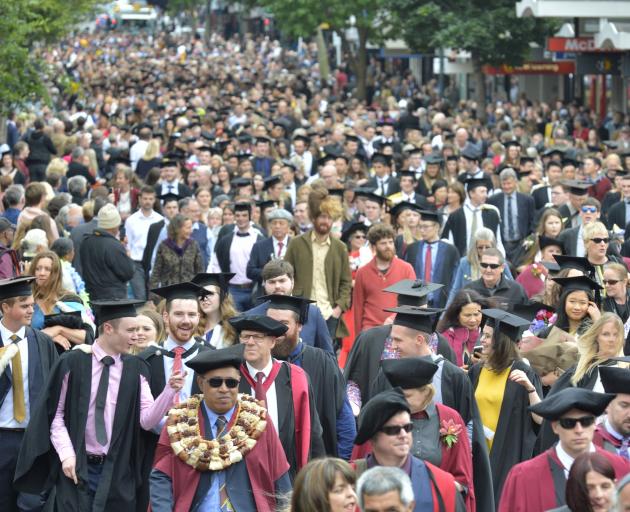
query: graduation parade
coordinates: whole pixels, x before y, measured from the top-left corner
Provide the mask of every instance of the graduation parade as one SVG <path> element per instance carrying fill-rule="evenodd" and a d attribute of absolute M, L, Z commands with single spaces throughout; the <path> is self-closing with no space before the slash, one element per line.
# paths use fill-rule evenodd
<path fill-rule="evenodd" d="M 383 58 L 371 56 L 366 99 L 353 96 L 354 74 L 344 58 L 327 82 L 319 77 L 318 46 L 301 40 L 294 46 L 261 34 L 223 29 L 205 37 L 193 32 L 128 30 L 107 25 L 37 50 L 54 72 L 47 80 L 52 104 L 30 103 L 9 114 L 0 141 L 0 512 L 465 512 L 619 512 L 630 511 L 630 115 L 599 112 L 576 101 L 548 103 L 522 94 L 489 102 L 484 116 L 476 104 Z"/>

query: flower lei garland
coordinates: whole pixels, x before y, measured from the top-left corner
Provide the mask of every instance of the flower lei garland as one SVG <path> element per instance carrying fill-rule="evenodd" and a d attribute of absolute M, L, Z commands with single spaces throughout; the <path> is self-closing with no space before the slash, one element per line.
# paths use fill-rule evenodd
<path fill-rule="evenodd" d="M 440 439 L 447 448 L 451 448 L 455 444 L 458 442 L 459 436 L 462 430 L 462 426 L 451 419 L 447 420 L 442 420 L 440 423 L 440 430 L 439 428 Z"/>
<path fill-rule="evenodd" d="M 221 471 L 242 460 L 253 449 L 266 427 L 267 423 L 266 418 L 267 412 L 261 402 L 246 394 L 240 394 L 235 412 L 236 420 L 228 432 L 216 439 L 206 440 L 201 436 L 198 418 L 200 404 L 203 400 L 203 395 L 192 395 L 188 400 L 171 408 L 167 421 L 167 431 L 171 447 L 180 460 L 198 471 Z"/>

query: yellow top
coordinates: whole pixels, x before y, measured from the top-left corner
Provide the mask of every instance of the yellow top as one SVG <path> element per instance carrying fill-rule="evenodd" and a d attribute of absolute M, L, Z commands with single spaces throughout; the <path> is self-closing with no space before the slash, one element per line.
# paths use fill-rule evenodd
<path fill-rule="evenodd" d="M 323 242 L 318 241 L 313 230 L 311 236 L 313 259 L 313 277 L 311 299 L 315 301 L 321 312 L 324 319 L 328 319 L 332 313 L 333 305 L 330 303 L 326 281 L 325 259 L 331 245 L 330 236 Z"/>
<path fill-rule="evenodd" d="M 481 369 L 477 387 L 475 391 L 475 396 L 479 409 L 482 423 L 484 427 L 488 449 L 492 449 L 494 435 L 489 438 L 488 434 L 496 432 L 498 421 L 503 400 L 508 377 L 511 371 L 511 366 L 500 373 L 494 372 L 485 368 Z"/>

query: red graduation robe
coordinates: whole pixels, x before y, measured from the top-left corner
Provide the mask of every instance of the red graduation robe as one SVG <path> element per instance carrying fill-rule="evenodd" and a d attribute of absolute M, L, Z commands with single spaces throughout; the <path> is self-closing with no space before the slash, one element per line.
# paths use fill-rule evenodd
<path fill-rule="evenodd" d="M 258 512 L 272 512 L 276 511 L 275 490 L 275 482 L 288 471 L 289 466 L 272 421 L 268 419 L 266 428 L 254 447 L 244 458 L 254 498 Z M 199 483 L 201 473 L 179 459 L 172 450 L 165 425 L 162 431 L 156 450 L 154 462 L 154 468 L 162 472 L 171 478 L 173 489 L 173 511 L 189 511 Z M 201 436 L 204 436 L 204 421 L 200 407 L 198 415 Z M 235 414 L 232 421 L 236 420 Z"/>
<path fill-rule="evenodd" d="M 498 508 L 498 512 L 544 512 L 548 510 L 563 506 L 565 502 L 564 489 L 560 490 L 554 483 L 554 472 L 557 480 L 561 474 L 561 481 L 566 482 L 563 469 L 554 446 L 536 457 L 532 459 L 518 464 L 511 469 L 505 482 Z M 617 479 L 621 478 L 630 471 L 630 463 L 624 459 L 596 446 L 596 451 L 608 458 L 613 466 Z M 554 471 L 553 464 L 558 468 Z"/>
<path fill-rule="evenodd" d="M 596 428 L 593 439 L 593 443 L 597 446 L 611 453 L 617 454 L 617 449 L 621 447 L 621 440 L 615 437 L 607 431 L 604 425 L 600 424 Z"/>

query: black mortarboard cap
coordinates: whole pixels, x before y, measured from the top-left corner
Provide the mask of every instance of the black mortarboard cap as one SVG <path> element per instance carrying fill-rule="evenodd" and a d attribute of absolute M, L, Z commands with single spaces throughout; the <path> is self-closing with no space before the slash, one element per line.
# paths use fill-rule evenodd
<path fill-rule="evenodd" d="M 551 279 L 562 286 L 565 291 L 583 291 L 590 293 L 601 290 L 603 289 L 598 283 L 586 276 L 577 276 L 575 277 L 555 278 Z"/>
<path fill-rule="evenodd" d="M 407 210 L 411 210 L 415 211 L 419 213 L 422 211 L 422 207 L 414 203 L 407 201 L 401 201 L 389 209 L 390 214 L 395 217 L 399 216 L 403 211 Z"/>
<path fill-rule="evenodd" d="M 561 269 L 561 267 L 555 262 L 541 261 L 541 264 L 551 273 L 558 273 Z"/>
<path fill-rule="evenodd" d="M 617 394 L 630 394 L 630 368 L 607 366 L 599 366 L 598 371 L 604 389 L 606 393 Z"/>
<path fill-rule="evenodd" d="M 415 180 L 417 179 L 416 176 L 416 172 L 412 170 L 401 170 L 403 171 L 398 171 L 398 175 L 402 178 L 403 177 L 410 177 Z"/>
<path fill-rule="evenodd" d="M 204 294 L 204 289 L 197 284 L 190 282 L 183 282 L 150 290 L 151 292 L 166 299 L 169 302 L 176 299 L 196 299 Z"/>
<path fill-rule="evenodd" d="M 359 231 L 364 231 L 362 232 L 367 233 L 369 227 L 362 222 L 353 222 L 347 226 L 345 230 L 342 232 L 341 239 L 344 243 L 348 243 L 351 236 L 355 233 Z"/>
<path fill-rule="evenodd" d="M 248 178 L 239 177 L 234 179 L 230 182 L 231 186 L 238 188 L 243 188 L 248 186 L 252 186 L 253 184 L 252 180 Z"/>
<path fill-rule="evenodd" d="M 578 162 L 575 158 L 571 158 L 571 157 L 566 156 L 562 158 L 561 163 L 562 167 L 567 166 L 572 166 L 576 167 L 580 166 L 580 162 Z"/>
<path fill-rule="evenodd" d="M 203 351 L 185 363 L 186 365 L 198 374 L 202 375 L 209 371 L 221 368 L 232 367 L 238 370 L 242 362 L 242 355 L 230 347 L 217 350 L 207 350 Z"/>
<path fill-rule="evenodd" d="M 551 312 L 555 312 L 555 308 L 553 306 L 549 306 L 540 302 L 535 301 L 525 304 L 514 304 L 512 307 L 512 312 L 516 315 L 530 322 L 533 321 L 537 313 L 541 310 L 546 310 Z"/>
<path fill-rule="evenodd" d="M 271 143 L 271 139 L 269 137 L 265 136 L 257 136 L 255 140 L 256 140 L 256 143 Z"/>
<path fill-rule="evenodd" d="M 400 307 L 385 309 L 385 311 L 397 313 L 393 323 L 395 325 L 399 325 L 428 333 L 432 333 L 434 329 L 435 317 L 444 309 L 418 307 L 414 306 L 400 306 Z"/>
<path fill-rule="evenodd" d="M 440 212 L 436 211 L 427 210 L 423 210 L 419 213 L 421 214 L 421 219 L 423 220 L 435 222 L 441 225 L 442 215 Z"/>
<path fill-rule="evenodd" d="M 293 311 L 299 315 L 299 321 L 302 325 L 305 324 L 308 319 L 308 315 L 309 305 L 315 301 L 302 297 L 289 295 L 272 294 L 261 297 L 264 300 L 269 300 L 269 308 L 276 309 Z"/>
<path fill-rule="evenodd" d="M 500 332 L 506 335 L 514 342 L 520 341 L 522 333 L 530 324 L 530 320 L 526 320 L 521 317 L 503 310 L 491 308 L 493 309 L 482 309 L 482 313 L 485 322 L 492 321 L 492 325 L 495 330 L 500 330 Z"/>
<path fill-rule="evenodd" d="M 433 153 L 424 158 L 425 164 L 430 165 L 438 165 L 442 164 L 443 160 L 443 159 L 440 155 Z"/>
<path fill-rule="evenodd" d="M 432 283 L 426 283 L 421 280 L 404 279 L 382 290 L 385 292 L 392 293 L 396 293 L 398 297 L 397 303 L 398 307 L 405 306 L 411 306 L 418 307 L 427 303 L 430 294 L 437 290 L 443 288 L 444 284 Z"/>
<path fill-rule="evenodd" d="M 160 162 L 160 168 L 173 167 L 177 166 L 179 163 L 179 159 L 174 157 L 175 156 L 170 156 L 166 155 Z"/>
<path fill-rule="evenodd" d="M 561 269 L 574 269 L 580 271 L 587 276 L 593 276 L 595 272 L 595 267 L 589 262 L 587 258 L 567 255 L 554 255 L 554 258 L 558 264 Z"/>
<path fill-rule="evenodd" d="M 341 198 L 343 198 L 345 190 L 344 188 L 327 188 L 329 195 Z"/>
<path fill-rule="evenodd" d="M 565 251 L 563 242 L 560 240 L 555 238 L 549 237 L 543 235 L 539 235 L 539 244 L 540 250 L 550 246 L 558 246 L 564 254 Z"/>
<path fill-rule="evenodd" d="M 346 141 L 350 141 L 354 142 L 359 143 L 361 142 L 360 138 L 357 135 L 353 134 L 346 134 L 345 137 Z"/>
<path fill-rule="evenodd" d="M 283 336 L 289 328 L 287 326 L 265 315 L 250 315 L 244 314 L 228 319 L 229 323 L 234 327 L 236 331 L 240 333 L 244 330 L 249 330 L 272 336 Z"/>
<path fill-rule="evenodd" d="M 235 275 L 235 273 L 198 273 L 192 278 L 191 282 L 201 287 L 205 287 L 211 285 L 218 286 L 222 291 L 227 291 L 229 282 Z"/>
<path fill-rule="evenodd" d="M 434 375 L 438 369 L 438 365 L 427 359 L 422 357 L 408 357 L 410 358 L 392 359 L 387 359 L 382 361 L 381 366 L 382 370 L 390 384 L 394 387 L 399 387 L 403 389 L 414 389 L 419 388 L 431 383 Z"/>
<path fill-rule="evenodd" d="M 256 201 L 256 206 L 258 206 L 262 212 L 263 211 L 266 210 L 265 209 L 278 206 L 275 200 L 261 200 L 260 201 Z"/>
<path fill-rule="evenodd" d="M 468 160 L 477 161 L 479 160 L 481 156 L 478 150 L 472 146 L 468 145 L 464 148 L 465 149 L 461 151 L 460 156 Z"/>
<path fill-rule="evenodd" d="M 31 283 L 35 280 L 35 276 L 27 276 L 23 277 L 18 277 L 11 279 L 0 280 L 0 299 L 8 299 L 16 297 L 26 297 L 32 295 Z"/>
<path fill-rule="evenodd" d="M 293 141 L 297 141 L 298 140 L 303 141 L 306 145 L 310 144 L 310 140 L 307 136 L 300 134 L 293 136 Z"/>
<path fill-rule="evenodd" d="M 544 151 L 543 156 L 548 157 L 550 157 L 554 155 L 563 155 L 565 151 L 561 148 L 557 147 L 553 147 Z"/>
<path fill-rule="evenodd" d="M 379 203 L 381 206 L 385 203 L 386 199 L 386 197 L 375 193 L 373 192 L 369 192 L 365 194 L 361 194 L 366 198 L 364 199 Z"/>
<path fill-rule="evenodd" d="M 368 197 L 369 194 L 373 193 L 375 189 L 374 188 L 366 187 L 356 187 L 354 190 L 356 198 L 357 197 Z"/>
<path fill-rule="evenodd" d="M 136 307 L 144 303 L 145 302 L 133 299 L 119 299 L 121 300 L 101 301 L 90 301 L 95 310 L 96 320 L 97 325 L 101 325 L 105 322 L 121 318 L 136 317 L 137 315 Z"/>
<path fill-rule="evenodd" d="M 355 444 L 363 444 L 375 436 L 390 418 L 401 412 L 406 412 L 410 413 L 410 408 L 400 388 L 396 388 L 379 393 L 365 404 L 358 417 L 358 426 Z"/>
<path fill-rule="evenodd" d="M 589 413 L 595 416 L 599 416 L 603 413 L 610 402 L 615 398 L 615 394 L 598 393 L 587 389 L 574 387 L 569 387 L 547 397 L 540 402 L 528 408 L 528 410 L 548 420 L 553 421 L 560 419 L 564 414 L 573 409 Z"/>
<path fill-rule="evenodd" d="M 251 213 L 252 207 L 251 203 L 247 202 L 238 202 L 234 204 L 234 211 L 246 211 Z"/>
<path fill-rule="evenodd" d="M 277 184 L 281 182 L 281 177 L 278 175 L 273 175 L 268 177 L 264 178 L 264 183 L 263 190 L 267 190 Z"/>
<path fill-rule="evenodd" d="M 589 189 L 592 185 L 590 183 L 576 180 L 565 180 L 561 182 L 564 186 L 568 187 L 571 194 L 578 195 L 586 195 Z"/>
<path fill-rule="evenodd" d="M 481 186 L 488 187 L 488 181 L 484 178 L 469 178 L 465 183 L 467 192 L 469 192 L 474 189 Z"/>
<path fill-rule="evenodd" d="M 372 164 L 379 162 L 385 165 L 390 166 L 391 162 L 391 155 L 387 155 L 383 153 L 377 152 L 372 155 L 372 159 L 371 160 Z"/>
<path fill-rule="evenodd" d="M 503 144 L 506 149 L 513 146 L 516 147 L 521 147 L 521 143 L 519 141 L 515 140 L 511 140 L 507 141 Z"/>
<path fill-rule="evenodd" d="M 171 192 L 168 192 L 160 196 L 160 200 L 162 204 L 163 204 L 170 201 L 179 201 L 180 197 L 180 196 L 176 194 Z"/>

